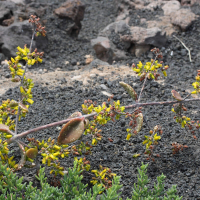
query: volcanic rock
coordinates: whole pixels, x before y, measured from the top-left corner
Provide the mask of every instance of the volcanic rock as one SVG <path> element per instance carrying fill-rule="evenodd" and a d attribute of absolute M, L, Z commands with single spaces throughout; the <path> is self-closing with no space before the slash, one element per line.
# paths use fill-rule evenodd
<path fill-rule="evenodd" d="M 0 25 L 3 25 L 3 21 L 9 19 L 13 16 L 13 12 L 12 9 L 14 9 L 15 5 L 13 3 L 9 2 L 0 2 Z"/>
<path fill-rule="evenodd" d="M 171 13 L 178 11 L 180 9 L 180 5 L 179 1 L 169 1 L 166 3 L 165 4 L 162 8 L 164 12 L 164 15 L 171 15 Z"/>
<path fill-rule="evenodd" d="M 68 33 L 72 36 L 78 36 L 79 33 L 82 26 L 80 21 L 82 21 L 84 17 L 85 8 L 85 4 L 84 4 L 79 0 L 68 0 L 60 7 L 54 10 L 54 13 L 60 18 L 71 19 L 73 22 L 68 29 Z"/>
<path fill-rule="evenodd" d="M 147 28 L 137 27 L 131 27 L 131 35 L 127 35 L 121 36 L 121 40 L 127 42 L 125 41 L 129 41 L 134 44 L 141 45 L 152 45 L 157 47 L 161 47 L 165 45 L 166 41 L 166 35 L 162 33 L 161 29 L 157 28 L 157 27 L 146 29 Z"/>
<path fill-rule="evenodd" d="M 124 51 L 118 50 L 114 44 L 106 37 L 99 37 L 95 39 L 93 39 L 91 40 L 91 44 L 96 53 L 97 58 L 98 58 L 103 61 L 108 62 L 110 64 L 115 60 L 127 59 Z"/>
<path fill-rule="evenodd" d="M 171 23 L 174 25 L 176 25 L 180 27 L 182 31 L 185 31 L 192 23 L 195 19 L 195 14 L 189 9 L 181 9 L 175 12 L 171 13 Z"/>
<path fill-rule="evenodd" d="M 28 21 L 23 21 L 25 22 L 21 22 L 15 23 L 7 27 L 0 27 L 0 43 L 2 44 L 0 49 L 3 54 L 7 57 L 16 56 L 16 49 L 18 46 L 22 47 L 26 44 L 29 44 L 31 39 L 32 32 L 31 30 L 31 26 Z M 33 42 L 33 46 L 35 44 L 34 40 Z"/>
<path fill-rule="evenodd" d="M 107 37 L 114 31 L 115 33 L 119 33 L 119 34 L 124 32 L 126 31 L 130 31 L 130 28 L 128 24 L 123 20 L 115 22 L 114 22 L 105 27 L 99 34 L 99 36 Z"/>

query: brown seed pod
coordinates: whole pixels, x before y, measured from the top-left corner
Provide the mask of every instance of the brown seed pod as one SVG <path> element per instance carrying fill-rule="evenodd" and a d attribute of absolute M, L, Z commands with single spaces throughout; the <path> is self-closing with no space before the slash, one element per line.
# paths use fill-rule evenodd
<path fill-rule="evenodd" d="M 137 94 L 133 88 L 129 85 L 123 82 L 119 82 L 119 83 L 128 93 L 132 98 L 133 100 L 137 100 Z"/>
<path fill-rule="evenodd" d="M 79 139 L 83 133 L 84 131 L 84 117 L 76 119 L 73 119 L 66 124 L 64 126 L 61 130 L 58 137 L 58 144 L 66 144 L 71 143 Z M 75 112 L 77 113 L 73 113 L 69 118 L 81 117 L 83 115 L 79 112 Z"/>
<path fill-rule="evenodd" d="M 141 113 L 139 113 L 137 119 L 136 120 L 137 124 L 135 128 L 135 129 L 137 132 L 137 133 L 141 130 L 143 123 L 143 114 Z"/>
<path fill-rule="evenodd" d="M 183 99 L 177 91 L 173 90 L 171 92 L 173 97 L 178 101 L 182 101 Z"/>

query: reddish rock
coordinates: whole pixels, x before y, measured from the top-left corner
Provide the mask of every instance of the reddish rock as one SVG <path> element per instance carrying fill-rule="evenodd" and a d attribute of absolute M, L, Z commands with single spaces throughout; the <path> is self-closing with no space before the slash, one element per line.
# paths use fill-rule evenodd
<path fill-rule="evenodd" d="M 54 13 L 61 18 L 69 18 L 73 20 L 75 22 L 79 22 L 83 20 L 84 16 L 85 9 L 85 5 L 79 0 L 68 0 L 68 1 L 62 4 L 62 6 L 54 10 Z"/>
<path fill-rule="evenodd" d="M 181 28 L 182 31 L 185 31 L 192 23 L 195 19 L 195 14 L 189 9 L 181 9 L 171 14 L 171 22 L 172 24 L 177 26 Z"/>
<path fill-rule="evenodd" d="M 60 18 L 64 18 L 68 19 L 69 23 L 71 23 L 66 30 L 71 36 L 77 37 L 79 33 L 82 26 L 80 21 L 82 21 L 84 17 L 85 8 L 85 4 L 84 4 L 79 0 L 69 0 L 63 4 L 62 5 L 62 6 L 54 10 L 54 13 Z M 71 19 L 72 23 L 70 21 Z"/>

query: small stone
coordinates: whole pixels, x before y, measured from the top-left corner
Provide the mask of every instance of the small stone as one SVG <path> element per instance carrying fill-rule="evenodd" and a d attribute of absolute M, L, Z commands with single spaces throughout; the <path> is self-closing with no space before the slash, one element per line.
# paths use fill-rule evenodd
<path fill-rule="evenodd" d="M 8 72 L 5 76 L 5 78 L 10 78 L 10 74 Z"/>
<path fill-rule="evenodd" d="M 108 90 L 108 87 L 106 85 L 102 84 L 99 86 L 104 90 Z"/>

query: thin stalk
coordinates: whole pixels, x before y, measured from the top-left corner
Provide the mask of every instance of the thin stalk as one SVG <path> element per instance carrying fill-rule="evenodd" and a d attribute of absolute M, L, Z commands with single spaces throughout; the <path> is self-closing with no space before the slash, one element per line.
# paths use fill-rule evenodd
<path fill-rule="evenodd" d="M 142 87 L 140 92 L 139 97 L 137 101 L 139 104 L 142 94 L 142 93 L 144 89 L 147 79 L 149 73 L 147 73 L 145 77 L 145 79 Z M 143 115 L 144 120 L 147 125 L 149 129 L 150 130 L 151 130 L 149 125 L 147 121 L 145 116 Z M 152 63 L 150 69 L 152 67 L 155 62 L 157 58 L 157 54 L 156 56 Z"/>
<path fill-rule="evenodd" d="M 145 79 L 142 87 L 140 93 L 139 97 L 137 102 L 139 103 L 141 98 L 142 93 L 144 89 L 147 79 L 149 73 L 147 73 L 145 77 Z M 153 66 L 157 58 L 157 54 L 155 57 L 155 58 L 152 63 L 150 68 Z"/>
<path fill-rule="evenodd" d="M 30 134 L 31 133 L 32 133 L 45 129 L 60 125 L 64 124 L 72 120 L 73 119 L 83 119 L 95 116 L 96 115 L 98 114 L 95 112 L 93 113 L 79 117 L 67 119 L 57 122 L 56 122 L 49 124 L 38 127 L 24 132 L 20 134 L 18 134 L 7 140 L 8 144 L 14 142 L 16 140 L 26 136 Z"/>
<path fill-rule="evenodd" d="M 38 127 L 24 132 L 17 135 L 15 135 L 11 138 L 6 141 L 9 144 L 21 138 L 26 136 L 31 133 L 32 133 L 45 129 L 60 125 L 64 124 L 68 122 L 73 119 L 83 119 L 95 116 L 97 113 L 95 112 L 93 113 L 79 117 L 67 119 L 57 122 L 56 122 L 49 124 Z M 178 103 L 189 102 L 196 101 L 200 101 L 200 98 L 195 98 L 197 99 L 186 99 L 182 101 L 175 101 L 157 102 L 140 103 L 136 103 L 132 105 L 126 106 L 125 105 L 125 109 L 129 109 L 134 108 L 147 106 L 152 105 L 157 105 L 155 106 L 162 105 L 168 105 Z"/>
<path fill-rule="evenodd" d="M 20 90 L 20 86 L 24 85 L 23 84 L 24 78 L 28 64 L 26 63 L 23 75 L 21 81 L 21 83 L 19 87 L 19 94 L 20 92 L 19 98 L 19 102 L 23 101 L 22 100 L 22 96 Z M 16 119 L 15 134 L 16 136 L 17 132 L 18 126 L 19 117 L 20 107 L 18 104 L 18 109 Z M 32 51 L 32 47 L 35 33 L 35 29 L 33 26 L 33 32 L 30 46 L 29 51 L 30 53 Z"/>
<path fill-rule="evenodd" d="M 200 101 L 200 98 L 195 98 L 197 99 L 187 99 L 180 101 L 174 101 L 158 102 L 154 102 L 140 103 L 136 103 L 132 105 L 126 106 L 125 105 L 125 109 L 135 108 L 137 107 L 141 107 L 153 105 L 159 106 L 157 105 L 168 105 L 178 103 L 189 102 L 196 101 Z"/>

